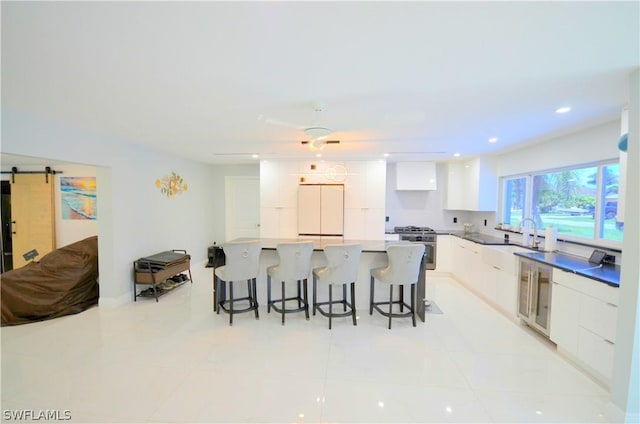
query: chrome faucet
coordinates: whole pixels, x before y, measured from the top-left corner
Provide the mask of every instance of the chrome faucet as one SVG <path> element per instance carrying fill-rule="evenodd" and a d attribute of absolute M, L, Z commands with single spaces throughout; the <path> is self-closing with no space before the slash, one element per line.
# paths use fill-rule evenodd
<path fill-rule="evenodd" d="M 539 244 L 537 231 L 537 226 L 535 221 L 531 218 L 523 218 L 519 224 L 520 227 L 522 227 L 522 224 L 528 221 L 530 221 L 533 225 L 533 229 L 534 233 L 533 238 L 530 244 L 530 248 L 537 249 Z"/>

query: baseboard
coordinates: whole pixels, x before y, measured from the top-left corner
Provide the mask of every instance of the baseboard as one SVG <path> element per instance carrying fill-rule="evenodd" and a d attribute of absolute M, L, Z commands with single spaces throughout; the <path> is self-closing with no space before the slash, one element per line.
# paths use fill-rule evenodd
<path fill-rule="evenodd" d="M 133 297 L 133 293 L 129 292 L 117 297 L 99 297 L 99 306 L 110 308 L 114 308 L 132 302 Z"/>

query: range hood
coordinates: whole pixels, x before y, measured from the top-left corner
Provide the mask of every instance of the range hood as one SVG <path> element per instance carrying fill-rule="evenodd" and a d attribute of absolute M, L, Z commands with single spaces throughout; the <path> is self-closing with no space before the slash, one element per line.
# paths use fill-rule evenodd
<path fill-rule="evenodd" d="M 400 162 L 396 163 L 396 190 L 401 191 L 421 191 L 436 190 L 437 188 L 436 173 L 436 166 L 435 162 Z"/>

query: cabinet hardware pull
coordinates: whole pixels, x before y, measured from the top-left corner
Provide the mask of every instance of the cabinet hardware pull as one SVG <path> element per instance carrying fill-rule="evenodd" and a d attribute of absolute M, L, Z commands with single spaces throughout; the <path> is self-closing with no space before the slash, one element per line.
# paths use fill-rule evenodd
<path fill-rule="evenodd" d="M 610 306 L 618 308 L 616 307 L 618 306 L 614 304 L 609 302 L 608 302 L 605 303 Z"/>
<path fill-rule="evenodd" d="M 614 345 L 615 345 L 615 343 L 607 339 L 605 339 L 603 340 L 609 344 Z"/>
<path fill-rule="evenodd" d="M 497 270 L 501 270 L 501 268 L 497 266 L 493 265 L 493 268 Z"/>

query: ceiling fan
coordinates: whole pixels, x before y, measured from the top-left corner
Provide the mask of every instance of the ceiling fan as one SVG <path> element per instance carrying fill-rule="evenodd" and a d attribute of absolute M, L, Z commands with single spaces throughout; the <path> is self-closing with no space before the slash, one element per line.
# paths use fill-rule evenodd
<path fill-rule="evenodd" d="M 313 105 L 315 116 L 314 124 L 307 126 L 300 126 L 277 120 L 269 118 L 266 118 L 261 114 L 258 119 L 270 124 L 283 126 L 300 130 L 302 130 L 310 139 L 301 141 L 301 145 L 308 145 L 309 149 L 313 151 L 321 150 L 328 144 L 339 144 L 341 140 L 330 140 L 329 137 L 334 131 L 327 127 L 318 124 L 320 113 L 325 109 L 326 105 L 321 102 L 314 102 Z"/>

